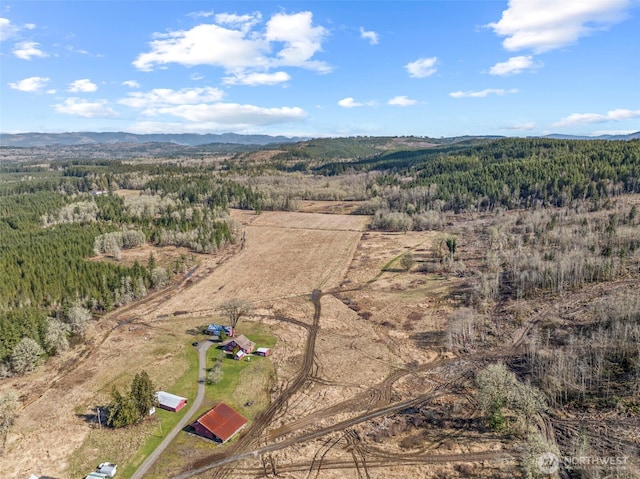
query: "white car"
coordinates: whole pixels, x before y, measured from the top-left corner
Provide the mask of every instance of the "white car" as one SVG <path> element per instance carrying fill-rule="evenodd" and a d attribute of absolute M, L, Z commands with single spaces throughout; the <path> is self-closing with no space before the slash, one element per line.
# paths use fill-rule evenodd
<path fill-rule="evenodd" d="M 112 478 L 116 475 L 117 469 L 117 464 L 115 464 L 108 462 L 104 462 L 100 464 L 99 464 L 97 468 L 97 472 L 100 474 L 104 474 L 106 478 Z"/>

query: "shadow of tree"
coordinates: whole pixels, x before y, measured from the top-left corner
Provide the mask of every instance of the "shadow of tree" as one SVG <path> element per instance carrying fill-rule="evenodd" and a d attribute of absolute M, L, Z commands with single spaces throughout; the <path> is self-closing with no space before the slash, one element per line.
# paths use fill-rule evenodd
<path fill-rule="evenodd" d="M 419 332 L 411 335 L 410 337 L 419 347 L 440 350 L 443 348 L 445 341 L 445 331 L 427 331 L 425 332 Z"/>
<path fill-rule="evenodd" d="M 87 423 L 91 425 L 100 426 L 106 427 L 107 420 L 109 413 L 109 407 L 106 405 L 101 405 L 89 412 L 76 414 L 76 418 L 77 417 L 83 420 Z"/>

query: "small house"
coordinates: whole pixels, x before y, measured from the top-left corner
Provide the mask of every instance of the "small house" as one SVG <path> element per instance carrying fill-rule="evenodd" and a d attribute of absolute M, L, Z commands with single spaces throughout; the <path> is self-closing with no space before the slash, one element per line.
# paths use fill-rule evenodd
<path fill-rule="evenodd" d="M 224 403 L 220 403 L 197 419 L 192 425 L 196 434 L 221 443 L 225 443 L 243 428 L 244 428 L 248 420 L 238 413 L 229 406 Z"/>
<path fill-rule="evenodd" d="M 261 347 L 256 349 L 255 354 L 261 356 L 265 356 L 265 357 L 270 355 L 271 350 L 270 348 L 262 347 Z"/>
<path fill-rule="evenodd" d="M 238 348 L 233 354 L 233 359 L 237 360 L 241 360 L 243 357 L 247 356 L 245 352 L 243 350 Z"/>
<path fill-rule="evenodd" d="M 215 336 L 221 336 L 221 332 L 224 331 L 227 337 L 234 337 L 234 328 L 230 326 L 223 325 L 217 324 L 210 324 L 207 328 L 206 333 Z"/>
<path fill-rule="evenodd" d="M 241 349 L 245 354 L 251 354 L 255 348 L 256 344 L 248 339 L 243 334 L 235 338 L 226 341 L 222 343 L 223 348 L 227 351 L 233 352 L 237 348 Z"/>
<path fill-rule="evenodd" d="M 162 391 L 159 391 L 155 394 L 158 401 L 158 407 L 169 411 L 176 412 L 183 408 L 187 403 L 187 398 L 186 398 Z"/>

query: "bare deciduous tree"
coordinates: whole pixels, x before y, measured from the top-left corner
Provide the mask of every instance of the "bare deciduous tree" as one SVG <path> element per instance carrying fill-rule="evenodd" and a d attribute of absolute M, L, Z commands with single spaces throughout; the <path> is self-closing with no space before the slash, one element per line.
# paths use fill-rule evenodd
<path fill-rule="evenodd" d="M 151 271 L 151 284 L 153 288 L 159 288 L 167 284 L 169 277 L 166 269 L 162 267 L 158 266 Z"/>
<path fill-rule="evenodd" d="M 18 405 L 18 399 L 17 395 L 13 390 L 9 389 L 0 394 L 0 456 L 2 456 L 7 435 L 14 422 Z"/>
<path fill-rule="evenodd" d="M 217 307 L 227 318 L 231 327 L 235 328 L 241 318 L 250 315 L 253 308 L 251 304 L 246 301 L 238 299 L 232 299 Z"/>
<path fill-rule="evenodd" d="M 477 339 L 483 335 L 481 320 L 483 319 L 479 318 L 475 310 L 471 308 L 458 308 L 449 318 L 447 328 L 447 344 L 450 350 L 470 350 L 474 349 Z"/>
<path fill-rule="evenodd" d="M 78 298 L 64 313 L 63 317 L 65 322 L 69 325 L 71 332 L 78 335 L 84 335 L 85 332 L 91 318 L 91 314 L 89 310 L 82 305 L 81 301 Z"/>
<path fill-rule="evenodd" d="M 69 348 L 69 343 L 68 338 L 71 332 L 69 325 L 55 318 L 48 318 L 44 340 L 45 346 L 50 354 L 56 354 Z"/>

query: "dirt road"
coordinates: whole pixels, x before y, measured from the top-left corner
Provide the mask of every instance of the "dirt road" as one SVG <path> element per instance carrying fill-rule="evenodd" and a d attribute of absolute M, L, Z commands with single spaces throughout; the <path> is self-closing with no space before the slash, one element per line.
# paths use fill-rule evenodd
<path fill-rule="evenodd" d="M 200 342 L 198 347 L 199 357 L 199 380 L 196 397 L 193 402 L 190 408 L 176 426 L 171 430 L 160 444 L 145 460 L 131 477 L 131 479 L 141 479 L 178 434 L 186 425 L 190 423 L 194 415 L 200 407 L 205 396 L 206 374 L 206 352 L 213 343 L 210 341 Z"/>

